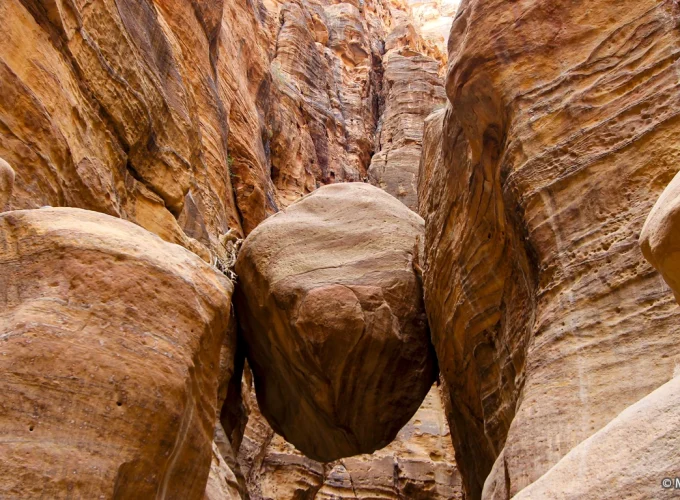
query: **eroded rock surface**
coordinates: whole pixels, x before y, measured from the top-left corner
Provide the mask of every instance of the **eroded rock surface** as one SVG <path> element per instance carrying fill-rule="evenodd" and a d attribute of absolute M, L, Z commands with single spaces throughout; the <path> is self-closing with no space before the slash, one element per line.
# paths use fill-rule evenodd
<path fill-rule="evenodd" d="M 0 217 L 0 367 L 3 398 L 0 407 L 0 494 L 4 498 L 72 497 L 91 498 L 151 498 L 155 497 L 202 498 L 211 463 L 220 349 L 229 319 L 232 284 L 220 273 L 180 246 L 169 244 L 132 223 L 97 213 L 67 207 L 5 212 Z"/>
<path fill-rule="evenodd" d="M 676 498 L 677 492 L 675 479 L 680 468 L 680 456 L 677 452 L 680 446 L 680 377 L 676 377 L 625 410 L 603 428 L 573 449 L 541 478 L 515 496 L 517 500 L 569 499 L 596 498 L 605 500 L 622 499 Z M 664 479 L 671 480 L 670 485 L 661 483 Z"/>
<path fill-rule="evenodd" d="M 419 407 L 436 375 L 436 362 L 430 345 L 416 262 L 423 230 L 422 219 L 384 191 L 364 183 L 326 185 L 261 224 L 244 242 L 236 266 L 239 279 L 236 306 L 254 375 L 259 407 L 273 428 L 309 457 L 324 462 L 361 453 L 371 452 L 388 444 Z"/>
<path fill-rule="evenodd" d="M 446 89 L 451 106 L 432 117 L 426 126 L 420 185 L 420 212 L 426 220 L 425 298 L 433 339 L 452 401 L 451 430 L 464 483 L 471 498 L 480 498 L 484 481 L 504 486 L 489 493 L 488 498 L 510 498 L 543 475 L 577 445 L 606 425 L 619 413 L 667 381 L 680 359 L 675 345 L 679 311 L 665 284 L 642 257 L 637 242 L 645 217 L 677 170 L 680 127 L 674 117 L 680 98 L 676 77 L 678 64 L 677 3 L 670 1 L 620 2 L 597 0 L 582 8 L 569 2 L 464 0 L 452 28 Z"/>
<path fill-rule="evenodd" d="M 376 140 L 378 152 L 372 157 L 370 167 L 368 171 L 370 182 L 396 197 L 412 210 L 417 210 L 417 183 L 422 145 L 424 120 L 436 107 L 443 107 L 446 99 L 442 81 L 438 74 L 441 65 L 439 61 L 420 53 L 422 42 L 407 18 L 398 25 L 388 37 L 386 43 L 388 50 L 383 58 L 383 93 L 385 97 L 385 109 L 381 116 Z"/>

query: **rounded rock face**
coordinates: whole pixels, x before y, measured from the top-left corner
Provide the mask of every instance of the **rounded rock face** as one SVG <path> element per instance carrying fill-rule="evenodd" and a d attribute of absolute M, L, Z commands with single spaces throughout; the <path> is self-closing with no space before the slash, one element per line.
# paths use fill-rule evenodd
<path fill-rule="evenodd" d="M 165 242 L 135 224 L 103 214 L 72 208 L 48 208 L 7 212 L 0 215 L 0 387 L 0 498 L 202 498 L 211 462 L 220 350 L 229 321 L 232 283 L 198 257 L 180 246 Z"/>
<path fill-rule="evenodd" d="M 15 172 L 9 164 L 0 157 L 0 212 L 2 212 L 6 209 L 12 194 L 15 176 Z"/>
<path fill-rule="evenodd" d="M 374 451 L 388 444 L 419 407 L 434 380 L 437 366 L 427 327 L 420 280 L 414 268 L 414 256 L 419 255 L 424 227 L 422 219 L 384 191 L 364 183 L 346 183 L 322 187 L 259 225 L 245 241 L 236 264 L 239 282 L 236 298 L 237 315 L 248 347 L 248 358 L 254 374 L 258 402 L 271 427 L 309 457 L 323 462 Z"/>

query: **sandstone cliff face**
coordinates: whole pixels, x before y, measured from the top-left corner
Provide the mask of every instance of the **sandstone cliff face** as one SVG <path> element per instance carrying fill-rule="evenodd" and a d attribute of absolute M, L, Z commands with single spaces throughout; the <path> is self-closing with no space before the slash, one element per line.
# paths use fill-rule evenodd
<path fill-rule="evenodd" d="M 678 361 L 674 337 L 680 315 L 667 287 L 642 257 L 636 242 L 647 213 L 677 169 L 677 143 L 680 130 L 674 117 L 680 95 L 677 86 L 677 3 L 669 1 L 617 2 L 603 0 L 577 6 L 568 2 L 464 0 L 451 32 L 447 92 L 451 105 L 428 120 L 419 188 L 420 210 L 426 222 L 425 298 L 434 342 L 452 402 L 451 429 L 463 479 L 470 498 L 480 498 L 485 481 L 485 498 L 509 498 L 539 478 L 577 445 L 601 429 L 620 412 L 669 380 Z"/>
<path fill-rule="evenodd" d="M 216 400 L 219 352 L 228 325 L 232 284 L 195 255 L 175 245 L 168 244 L 134 224 L 102 214 L 71 208 L 46 209 L 6 212 L 0 215 L 0 369 L 3 373 L 0 418 L 0 498 L 151 498 L 155 497 L 202 498 L 210 466 Z"/>
<path fill-rule="evenodd" d="M 322 187 L 264 222 L 246 238 L 235 266 L 239 279 L 235 305 L 254 378 L 259 407 L 274 429 L 312 459 L 326 462 L 379 449 L 390 443 L 419 407 L 436 376 L 436 364 L 428 332 L 417 265 L 423 233 L 423 220 L 384 191 L 364 183 L 345 183 Z"/>
<path fill-rule="evenodd" d="M 437 107 L 442 107 L 446 99 L 442 81 L 437 74 L 441 66 L 440 62 L 419 52 L 422 48 L 422 41 L 411 23 L 410 18 L 405 17 L 388 36 L 386 42 L 386 52 L 383 58 L 383 92 L 385 103 L 384 111 L 381 116 L 376 139 L 376 154 L 372 157 L 370 167 L 368 171 L 370 182 L 396 197 L 412 210 L 417 210 L 417 181 L 422 145 L 424 119 Z"/>

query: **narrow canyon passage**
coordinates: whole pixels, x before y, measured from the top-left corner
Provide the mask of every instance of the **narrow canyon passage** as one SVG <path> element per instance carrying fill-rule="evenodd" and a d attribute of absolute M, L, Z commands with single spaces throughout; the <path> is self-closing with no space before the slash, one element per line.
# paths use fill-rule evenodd
<path fill-rule="evenodd" d="M 0 389 L 0 498 L 173 498 L 206 500 L 471 499 L 672 498 L 680 487 L 678 301 L 680 294 L 679 183 L 680 4 L 674 0 L 0 0 Z"/>

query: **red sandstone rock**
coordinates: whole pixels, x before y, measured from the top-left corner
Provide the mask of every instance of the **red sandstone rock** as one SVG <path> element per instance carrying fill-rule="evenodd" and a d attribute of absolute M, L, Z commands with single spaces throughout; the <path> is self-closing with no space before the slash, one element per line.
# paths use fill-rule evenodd
<path fill-rule="evenodd" d="M 543 475 L 576 446 L 612 421 L 619 413 L 667 381 L 680 359 L 675 344 L 680 311 L 662 280 L 644 260 L 636 243 L 646 215 L 678 168 L 675 145 L 680 139 L 680 128 L 674 119 L 680 96 L 676 81 L 677 5 L 670 1 L 590 1 L 587 7 L 564 1 L 464 0 L 451 31 L 447 91 L 451 105 L 427 124 L 420 187 L 420 211 L 426 222 L 424 290 L 429 319 L 441 369 L 450 390 L 452 406 L 451 428 L 458 462 L 470 498 L 480 498 L 484 482 L 505 486 L 489 492 L 488 498 L 510 498 Z"/>
<path fill-rule="evenodd" d="M 391 196 L 366 183 L 326 185 L 261 224 L 244 242 L 236 266 L 239 277 L 237 313 L 248 348 L 248 359 L 253 370 L 259 407 L 273 428 L 310 458 L 325 462 L 361 453 L 371 452 L 388 444 L 417 410 L 432 383 L 436 367 L 425 322 L 419 279 L 414 266 L 422 234 L 422 219 Z"/>

